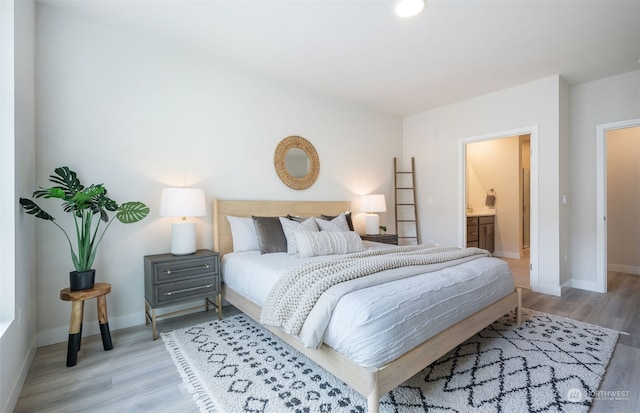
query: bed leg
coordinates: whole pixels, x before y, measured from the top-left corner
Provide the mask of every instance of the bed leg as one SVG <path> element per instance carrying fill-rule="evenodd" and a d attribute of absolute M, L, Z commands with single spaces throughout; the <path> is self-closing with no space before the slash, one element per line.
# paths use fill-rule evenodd
<path fill-rule="evenodd" d="M 522 324 L 522 289 L 518 287 L 517 292 L 517 300 L 516 317 L 516 321 L 518 325 Z"/>
<path fill-rule="evenodd" d="M 370 370 L 369 383 L 369 393 L 367 397 L 368 406 L 367 407 L 367 413 L 379 413 L 379 400 L 380 398 L 378 386 L 377 370 Z"/>
<path fill-rule="evenodd" d="M 367 409 L 368 413 L 378 413 L 379 411 L 379 398 L 378 394 L 377 389 L 375 389 L 369 394 L 368 399 L 368 407 Z"/>

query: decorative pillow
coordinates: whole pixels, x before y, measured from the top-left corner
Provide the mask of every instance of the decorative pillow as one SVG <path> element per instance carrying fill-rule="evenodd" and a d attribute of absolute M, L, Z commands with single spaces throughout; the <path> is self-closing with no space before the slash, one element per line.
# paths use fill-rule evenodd
<path fill-rule="evenodd" d="M 316 218 L 316 222 L 321 231 L 350 231 L 345 215 L 346 214 L 340 214 L 334 218 L 329 221 L 325 219 L 320 218 Z"/>
<path fill-rule="evenodd" d="M 295 235 L 298 248 L 298 255 L 303 258 L 324 255 L 344 254 L 364 251 L 365 248 L 360 237 L 356 232 L 348 231 L 334 231 L 308 232 L 297 231 Z"/>
<path fill-rule="evenodd" d="M 344 213 L 345 217 L 350 231 L 354 231 L 354 228 L 352 220 L 352 216 L 351 212 L 348 211 Z M 322 214 L 320 218 L 331 221 L 332 220 L 338 216 L 331 216 Z"/>
<path fill-rule="evenodd" d="M 227 219 L 230 225 L 231 229 L 233 245 L 233 251 L 236 252 L 259 250 L 258 238 L 255 226 L 252 218 L 246 217 L 227 216 Z"/>
<path fill-rule="evenodd" d="M 285 237 L 287 241 L 287 250 L 288 254 L 297 254 L 298 252 L 297 241 L 296 243 L 295 233 L 299 231 L 309 231 L 318 232 L 319 230 L 314 218 L 309 218 L 301 222 L 295 221 L 291 219 L 283 217 L 279 217 L 280 221 Z"/>
<path fill-rule="evenodd" d="M 254 216 L 252 217 L 255 227 L 258 240 L 259 249 L 262 254 L 281 252 L 287 252 L 287 241 L 280 222 L 279 217 L 260 217 Z"/>

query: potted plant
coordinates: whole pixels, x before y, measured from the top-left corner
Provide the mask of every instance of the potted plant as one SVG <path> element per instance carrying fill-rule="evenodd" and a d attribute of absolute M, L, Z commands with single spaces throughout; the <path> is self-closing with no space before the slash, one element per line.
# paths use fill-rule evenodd
<path fill-rule="evenodd" d="M 64 166 L 55 169 L 55 175 L 50 175 L 50 181 L 57 185 L 49 188 L 41 188 L 33 193 L 33 198 L 54 198 L 62 200 L 62 209 L 73 217 L 76 233 L 76 246 L 75 250 L 70 237 L 65 229 L 57 223 L 54 217 L 45 211 L 30 199 L 20 198 L 19 202 L 28 214 L 34 215 L 38 218 L 50 221 L 63 232 L 68 242 L 75 271 L 70 272 L 70 289 L 76 291 L 94 288 L 95 271 L 92 267 L 99 245 L 105 233 L 115 219 L 126 224 L 138 222 L 146 217 L 150 211 L 144 203 L 138 202 L 127 202 L 120 205 L 115 201 L 107 196 L 107 189 L 101 184 L 93 184 L 88 187 L 82 185 L 75 172 Z M 115 212 L 115 216 L 109 217 L 108 212 Z M 106 223 L 101 229 L 101 222 Z"/>

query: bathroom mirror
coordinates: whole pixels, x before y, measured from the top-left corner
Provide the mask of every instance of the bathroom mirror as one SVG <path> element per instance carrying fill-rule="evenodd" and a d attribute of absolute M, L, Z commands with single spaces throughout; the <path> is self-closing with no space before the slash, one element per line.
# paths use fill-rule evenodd
<path fill-rule="evenodd" d="M 312 144 L 307 140 L 299 136 L 289 136 L 281 141 L 276 148 L 274 158 L 274 162 L 277 173 L 283 183 L 293 189 L 300 190 L 309 188 L 316 180 L 319 174 L 319 159 L 316 151 Z"/>

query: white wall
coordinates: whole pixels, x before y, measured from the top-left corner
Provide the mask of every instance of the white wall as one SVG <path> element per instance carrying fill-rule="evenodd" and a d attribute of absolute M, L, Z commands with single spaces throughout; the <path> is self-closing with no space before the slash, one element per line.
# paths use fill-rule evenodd
<path fill-rule="evenodd" d="M 612 130 L 607 133 L 607 254 L 609 270 L 640 274 L 640 146 L 640 127 Z"/>
<path fill-rule="evenodd" d="M 169 251 L 171 219 L 157 217 L 160 190 L 164 185 L 203 187 L 208 198 L 239 199 L 354 199 L 359 193 L 385 193 L 390 203 L 393 198 L 392 158 L 402 153 L 402 119 L 259 75 L 221 61 L 99 21 L 82 18 L 47 5 L 37 5 L 37 185 L 48 185 L 47 177 L 56 166 L 67 165 L 78 172 L 84 183 L 104 183 L 112 197 L 119 202 L 138 200 L 147 203 L 152 211 L 148 219 L 133 225 L 114 224 L 107 234 L 96 258 L 97 280 L 113 284 L 108 300 L 110 325 L 114 329 L 143 323 L 143 255 Z M 68 284 L 68 272 L 73 268 L 61 233 L 47 222 L 37 221 L 38 317 L 39 345 L 66 340 L 70 307 L 58 299 L 58 291 Z M 320 176 L 309 190 L 293 191 L 278 180 L 272 157 L 279 141 L 289 135 L 301 135 L 312 142 L 320 157 Z M 198 248 L 212 247 L 211 209 L 208 216 L 198 221 Z M 98 333 L 94 307 L 88 304 L 84 322 L 85 334 Z M 61 215 L 57 205 L 46 207 L 65 225 L 70 218 Z M 381 224 L 393 223 L 392 207 L 381 217 Z"/>
<path fill-rule="evenodd" d="M 15 317 L 0 339 L 0 412 L 9 412 L 13 410 L 36 350 L 36 334 L 35 265 L 33 254 L 35 246 L 35 224 L 32 219 L 27 219 L 19 208 L 17 199 L 20 194 L 34 185 L 35 158 L 34 137 L 35 114 L 34 109 L 34 47 L 35 3 L 30 0 L 15 1 L 12 13 L 5 17 L 4 12 L 10 7 L 12 2 L 2 1 L 2 25 L 8 24 L 6 18 L 13 20 L 14 60 L 14 93 L 10 97 L 14 104 L 14 144 L 14 181 L 10 191 L 2 191 L 3 202 L 9 199 L 14 207 L 9 219 L 15 219 L 15 233 L 9 241 L 13 243 L 15 270 L 8 276 L 14 276 L 14 310 Z M 4 231 L 2 237 L 10 235 Z"/>
<path fill-rule="evenodd" d="M 560 233 L 566 226 L 560 224 L 560 162 L 569 162 L 560 158 L 560 95 L 564 81 L 557 75 L 404 118 L 404 157 L 416 156 L 418 202 L 421 206 L 420 215 L 422 239 L 450 245 L 463 245 L 459 235 L 465 218 L 459 215 L 458 175 L 460 170 L 457 155 L 458 140 L 470 137 L 533 126 L 538 126 L 539 136 L 539 163 L 544 166 L 539 169 L 539 212 L 539 241 L 537 247 L 539 260 L 531 265 L 538 265 L 539 279 L 531 286 L 534 290 L 559 295 L 561 291 L 560 274 Z"/>
<path fill-rule="evenodd" d="M 640 70 L 578 85 L 571 87 L 571 146 L 571 174 L 572 178 L 570 210 L 571 218 L 571 264 L 572 286 L 596 291 L 596 244 L 597 223 L 596 212 L 596 125 L 601 124 L 640 118 Z"/>

